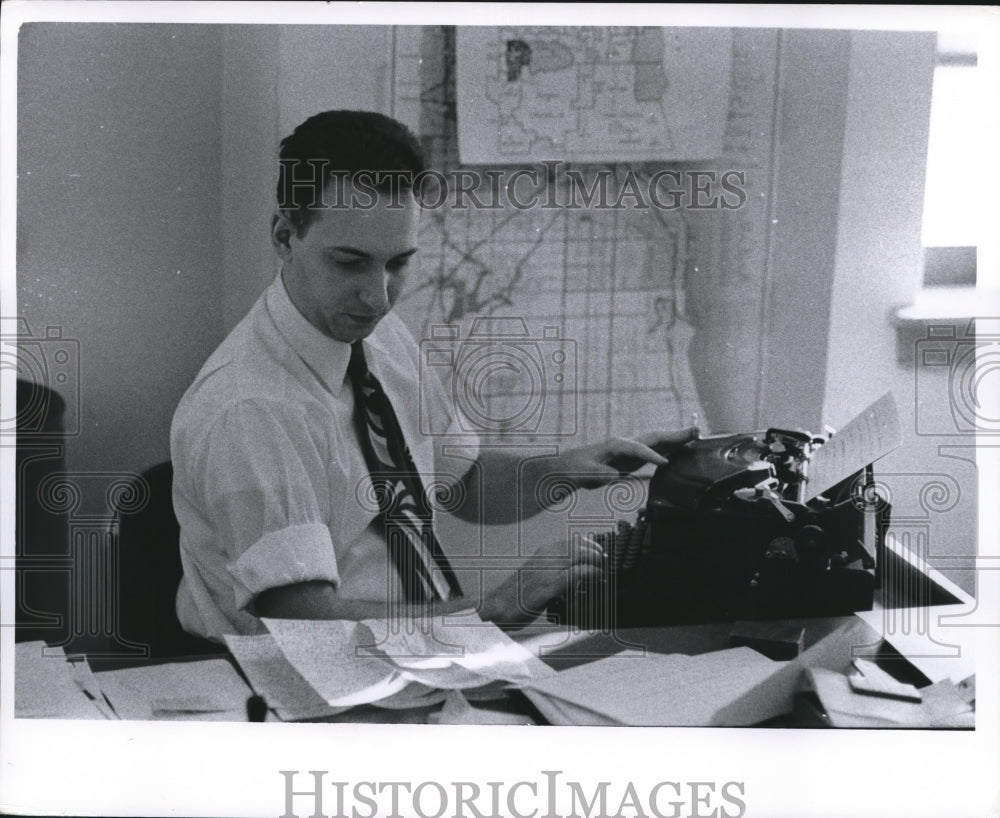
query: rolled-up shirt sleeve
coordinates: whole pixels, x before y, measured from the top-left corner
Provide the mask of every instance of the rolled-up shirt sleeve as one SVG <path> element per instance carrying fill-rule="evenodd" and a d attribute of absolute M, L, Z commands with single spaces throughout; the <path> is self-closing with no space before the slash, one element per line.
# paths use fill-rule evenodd
<path fill-rule="evenodd" d="M 228 409 L 213 423 L 192 458 L 192 473 L 216 546 L 223 550 L 238 609 L 247 610 L 256 596 L 267 589 L 320 579 L 340 586 L 338 566 L 329 526 L 331 513 L 328 495 L 315 489 L 328 483 L 329 441 L 308 419 L 302 406 L 259 400 L 246 400 Z"/>

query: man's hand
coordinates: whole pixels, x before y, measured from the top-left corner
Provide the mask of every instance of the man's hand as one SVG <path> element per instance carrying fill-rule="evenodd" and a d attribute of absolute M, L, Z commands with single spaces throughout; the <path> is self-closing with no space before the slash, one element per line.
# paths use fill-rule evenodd
<path fill-rule="evenodd" d="M 480 611 L 482 618 L 493 622 L 499 626 L 515 628 L 526 625 L 538 617 L 549 602 L 572 591 L 579 581 L 599 578 L 603 573 L 606 556 L 598 544 L 585 539 L 576 539 L 572 542 L 556 541 L 540 548 L 506 579 L 497 589 L 487 596 Z"/>
<path fill-rule="evenodd" d="M 599 487 L 637 470 L 647 463 L 664 466 L 670 453 L 698 437 L 698 429 L 694 427 L 680 431 L 649 433 L 633 439 L 615 438 L 594 445 L 568 451 L 560 457 L 555 468 L 548 466 L 551 471 L 566 475 L 579 488 L 591 489 Z"/>
<path fill-rule="evenodd" d="M 470 469 L 462 479 L 463 493 L 468 500 L 455 514 L 462 519 L 476 523 L 505 524 L 530 518 L 551 504 L 546 491 L 539 490 L 550 476 L 558 477 L 560 488 L 598 488 L 634 471 L 647 463 L 662 465 L 672 452 L 699 436 L 696 427 L 679 431 L 649 433 L 633 439 L 617 438 L 594 445 L 570 450 L 558 456 L 546 455 L 524 459 L 523 455 L 513 450 L 483 448 L 480 452 L 478 466 Z"/>

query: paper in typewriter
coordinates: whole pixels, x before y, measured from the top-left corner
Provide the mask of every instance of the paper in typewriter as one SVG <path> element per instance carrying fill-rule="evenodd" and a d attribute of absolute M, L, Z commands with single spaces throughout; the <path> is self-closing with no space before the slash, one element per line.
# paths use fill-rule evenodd
<path fill-rule="evenodd" d="M 900 446 L 902 439 L 896 406 L 892 393 L 886 393 L 854 418 L 813 454 L 809 463 L 808 480 L 805 500 L 809 501 Z"/>

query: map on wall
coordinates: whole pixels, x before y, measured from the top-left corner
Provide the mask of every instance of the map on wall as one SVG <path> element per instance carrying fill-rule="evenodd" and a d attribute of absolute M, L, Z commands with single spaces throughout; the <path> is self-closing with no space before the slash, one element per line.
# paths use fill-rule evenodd
<path fill-rule="evenodd" d="M 464 164 L 511 164 L 552 160 L 583 162 L 668 160 L 681 161 L 713 159 L 721 154 L 728 99 L 732 33 L 728 28 L 592 27 L 459 27 L 457 34 L 457 110 L 459 155 Z"/>
<path fill-rule="evenodd" d="M 515 429 L 523 437 L 561 438 L 577 435 L 586 440 L 687 426 L 697 414 L 703 417 L 686 354 L 694 329 L 688 321 L 685 281 L 695 252 L 684 212 L 628 208 L 487 208 L 446 206 L 426 209 L 422 217 L 419 258 L 397 310 L 423 347 L 436 354 L 452 346 L 455 381 L 461 373 L 476 386 L 475 394 L 455 397 L 466 413 L 489 418 L 528 418 Z M 418 128 L 430 167 L 445 173 L 463 168 L 458 156 L 457 41 L 465 32 L 459 27 L 398 28 L 395 32 L 393 114 Z M 617 163 L 612 167 L 575 164 L 589 190 L 599 172 L 609 173 L 609 188 L 620 189 L 629 172 L 644 180 L 659 167 Z M 505 351 L 501 366 L 490 369 L 469 350 Z M 519 326 L 527 337 L 482 337 L 483 327 L 498 329 Z M 549 181 L 564 199 L 566 176 L 560 171 Z M 570 29 L 552 29 L 566 39 Z M 623 36 L 627 29 L 602 30 Z M 525 352 L 539 365 L 530 368 Z M 528 399 L 542 394 L 537 407 Z M 538 377 L 522 377 L 531 368 Z"/>

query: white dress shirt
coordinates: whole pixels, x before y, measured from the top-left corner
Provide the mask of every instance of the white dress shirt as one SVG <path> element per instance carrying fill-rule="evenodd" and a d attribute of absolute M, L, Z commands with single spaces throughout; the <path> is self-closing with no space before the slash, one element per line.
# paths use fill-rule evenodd
<path fill-rule="evenodd" d="M 177 407 L 171 430 L 171 453 L 174 469 L 173 502 L 181 528 L 180 549 L 184 572 L 177 596 L 177 614 L 185 630 L 217 640 L 224 634 L 253 634 L 265 630 L 253 611 L 253 599 L 266 589 L 313 580 L 327 580 L 347 599 L 385 601 L 391 583 L 401 590 L 380 528 L 372 522 L 379 513 L 353 419 L 354 399 L 346 373 L 351 347 L 322 334 L 296 310 L 279 276 L 205 364 Z M 439 380 L 421 374 L 418 346 L 399 318 L 389 313 L 363 343 L 370 370 L 378 378 L 393 405 L 424 486 L 459 480 L 479 450 L 476 436 L 462 432 Z M 461 444 L 461 457 L 442 458 L 444 441 Z"/>

